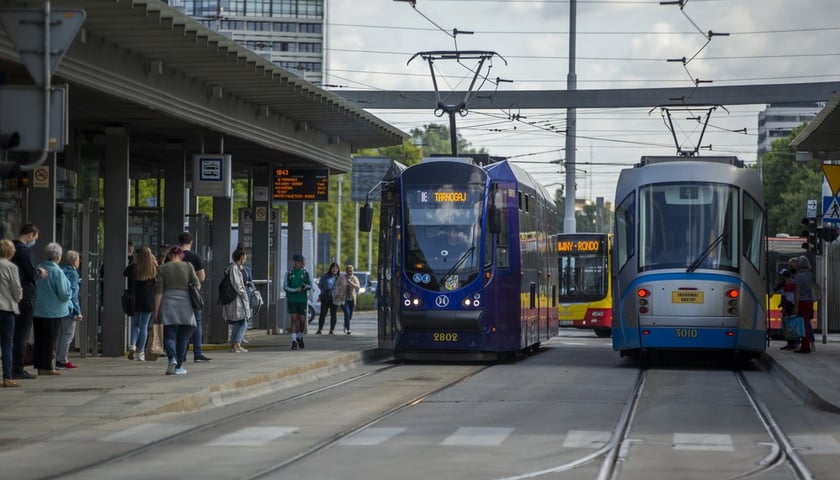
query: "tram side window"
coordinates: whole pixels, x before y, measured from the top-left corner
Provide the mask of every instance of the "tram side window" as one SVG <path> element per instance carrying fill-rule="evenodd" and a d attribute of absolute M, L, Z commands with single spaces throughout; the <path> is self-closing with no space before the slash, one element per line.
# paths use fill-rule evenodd
<path fill-rule="evenodd" d="M 617 257 L 616 256 L 618 271 L 623 269 L 628 260 L 635 255 L 635 193 L 631 193 L 619 204 L 615 211 L 615 241 L 613 247 L 616 251 Z"/>
<path fill-rule="evenodd" d="M 749 195 L 745 193 L 744 198 L 743 227 L 742 225 L 743 237 L 743 256 L 758 270 L 760 270 L 761 260 L 761 251 L 764 226 L 764 217 L 763 212 L 759 204 Z"/>
<path fill-rule="evenodd" d="M 510 253 L 509 240 L 510 236 L 509 219 L 509 209 L 505 199 L 507 190 L 503 188 L 497 188 L 495 194 L 495 204 L 498 208 L 500 219 L 500 233 L 495 235 L 496 241 L 496 245 L 495 252 L 497 268 L 502 269 L 510 269 Z"/>

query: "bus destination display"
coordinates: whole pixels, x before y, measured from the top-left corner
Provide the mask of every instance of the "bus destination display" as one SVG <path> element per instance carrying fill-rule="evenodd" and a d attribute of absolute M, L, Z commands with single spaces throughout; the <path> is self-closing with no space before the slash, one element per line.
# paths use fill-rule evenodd
<path fill-rule="evenodd" d="M 328 201 L 329 180 L 328 169 L 297 169 L 275 168 L 272 199 L 283 201 Z"/>
<path fill-rule="evenodd" d="M 602 251 L 602 241 L 592 239 L 586 240 L 583 239 L 579 240 L 561 240 L 557 242 L 557 252 L 580 253 L 597 253 Z"/>

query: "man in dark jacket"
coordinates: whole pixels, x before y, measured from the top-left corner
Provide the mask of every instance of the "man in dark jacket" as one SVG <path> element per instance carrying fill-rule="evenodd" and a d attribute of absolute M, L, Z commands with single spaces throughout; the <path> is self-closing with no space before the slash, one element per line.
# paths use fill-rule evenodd
<path fill-rule="evenodd" d="M 21 228 L 18 238 L 14 242 L 16 249 L 15 253 L 11 260 L 18 268 L 23 295 L 19 305 L 20 314 L 15 317 L 15 327 L 13 343 L 13 364 L 12 375 L 14 379 L 32 379 L 37 377 L 24 370 L 24 356 L 27 339 L 31 331 L 33 323 L 33 315 L 36 297 L 36 280 L 39 276 L 45 278 L 47 273 L 35 267 L 32 250 L 39 236 L 39 230 L 34 224 L 26 224 Z"/>
<path fill-rule="evenodd" d="M 194 239 L 192 235 L 188 232 L 183 232 L 178 236 L 178 241 L 184 252 L 183 261 L 191 263 L 196 273 L 200 283 L 203 284 L 206 277 L 202 258 L 192 250 Z M 202 326 L 202 310 L 194 310 L 194 314 L 196 322 L 196 327 L 191 339 L 193 346 L 194 362 L 204 362 L 209 361 L 212 359 L 202 354 L 202 341 L 203 337 Z"/>

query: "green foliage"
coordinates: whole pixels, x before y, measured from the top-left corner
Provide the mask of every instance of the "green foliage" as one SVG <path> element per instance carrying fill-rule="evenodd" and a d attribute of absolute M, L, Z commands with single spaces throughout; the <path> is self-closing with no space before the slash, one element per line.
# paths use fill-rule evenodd
<path fill-rule="evenodd" d="M 422 160 L 422 149 L 409 140 L 405 140 L 401 145 L 371 149 L 363 149 L 357 152 L 356 155 L 363 156 L 386 157 L 408 166 L 418 163 Z"/>
<path fill-rule="evenodd" d="M 790 143 L 806 125 L 802 125 L 793 130 L 790 136 L 775 141 L 770 151 L 764 154 L 761 159 L 764 194 L 768 209 L 768 234 L 785 233 L 798 236 L 802 230 L 801 219 L 805 216 L 807 199 L 816 199 L 821 204 L 823 175 L 821 161 L 799 162 L 795 161 L 795 149 Z"/>
<path fill-rule="evenodd" d="M 451 154 L 451 142 L 450 133 L 448 127 L 438 124 L 424 125 L 423 129 L 417 128 L 410 131 L 412 141 L 422 145 L 423 155 L 428 156 L 435 154 Z M 470 146 L 472 145 L 458 133 L 457 137 L 458 153 L 465 153 L 488 154 L 485 149 L 476 150 Z"/>

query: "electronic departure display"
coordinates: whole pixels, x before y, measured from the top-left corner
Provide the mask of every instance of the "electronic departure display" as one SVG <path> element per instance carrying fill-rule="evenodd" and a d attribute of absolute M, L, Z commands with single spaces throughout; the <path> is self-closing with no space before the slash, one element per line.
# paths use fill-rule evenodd
<path fill-rule="evenodd" d="M 274 177 L 272 199 L 283 201 L 328 201 L 329 183 L 329 169 L 300 169 L 274 168 Z"/>
<path fill-rule="evenodd" d="M 557 242 L 557 252 L 576 253 L 606 253 L 605 246 L 605 242 L 595 239 L 589 239 L 569 240 L 565 239 Z"/>

